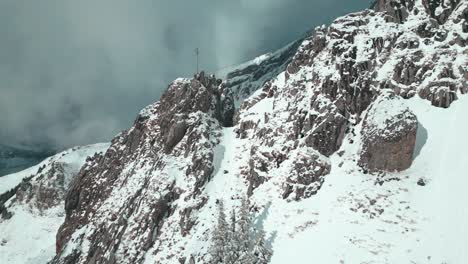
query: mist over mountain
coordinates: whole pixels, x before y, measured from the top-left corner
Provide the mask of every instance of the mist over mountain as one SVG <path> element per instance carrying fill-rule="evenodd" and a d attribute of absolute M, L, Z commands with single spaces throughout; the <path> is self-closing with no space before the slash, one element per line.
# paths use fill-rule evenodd
<path fill-rule="evenodd" d="M 32 166 L 38 163 L 44 159 L 54 154 L 54 151 L 45 149 L 33 149 L 25 147 L 17 146 L 0 145 L 0 177 L 4 175 L 22 170 Z"/>
<path fill-rule="evenodd" d="M 213 0 L 193 1 L 163 1 L 89 0 L 68 2 L 49 0 L 26 3 L 14 0 L 5 0 L 0 3 L 0 114 L 0 143 L 28 145 L 33 148 L 38 144 L 59 150 L 68 147 L 102 141 L 107 141 L 130 124 L 139 109 L 158 99 L 170 81 L 180 76 L 192 76 L 195 70 L 194 48 L 201 48 L 201 68 L 211 71 L 229 65 L 241 63 L 261 54 L 275 50 L 287 44 L 317 25 L 330 22 L 335 16 L 367 7 L 370 1 L 306 0 L 240 1 L 217 1 Z"/>

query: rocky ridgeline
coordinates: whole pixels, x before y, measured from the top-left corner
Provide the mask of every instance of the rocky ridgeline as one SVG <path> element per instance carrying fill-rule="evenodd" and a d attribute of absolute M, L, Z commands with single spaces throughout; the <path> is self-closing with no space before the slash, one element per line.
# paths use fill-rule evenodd
<path fill-rule="evenodd" d="M 468 4 L 462 1 L 394 1 L 385 0 L 374 3 L 373 9 L 351 14 L 337 19 L 328 27 L 318 27 L 313 34 L 302 43 L 284 75 L 277 80 L 266 84 L 261 91 L 256 93 L 242 104 L 235 118 L 238 125 L 238 135 L 243 138 L 253 138 L 257 141 L 252 148 L 251 173 L 252 189 L 257 187 L 277 171 L 281 170 L 280 165 L 295 151 L 302 152 L 304 147 L 311 148 L 319 155 L 329 156 L 340 149 L 345 133 L 355 133 L 355 126 L 365 118 L 361 133 L 362 149 L 359 164 L 367 171 L 385 171 L 404 170 L 411 165 L 418 123 L 414 114 L 396 102 L 400 99 L 395 96 L 378 97 L 382 92 L 389 90 L 404 98 L 410 98 L 417 95 L 438 107 L 448 107 L 459 95 L 468 92 L 466 56 Z M 402 112 L 393 111 L 382 127 L 378 132 L 368 119 L 375 115 L 388 112 L 386 108 L 395 106 Z M 329 170 L 321 169 L 314 173 L 309 170 L 308 182 L 315 180 L 317 189 Z M 363 114 L 373 104 L 366 118 Z M 297 178 L 303 178 L 302 172 L 298 171 Z M 392 101 L 386 104 L 377 104 L 382 101 Z M 326 161 L 321 167 L 326 168 Z"/>
<path fill-rule="evenodd" d="M 203 190 L 212 177 L 215 167 L 215 148 L 219 142 L 222 127 L 234 126 L 234 130 L 245 145 L 249 158 L 240 171 L 224 173 L 231 175 L 240 174 L 246 181 L 245 192 L 253 196 L 266 182 L 274 182 L 276 187 L 271 194 L 287 201 L 296 201 L 311 197 L 319 191 L 333 167 L 329 157 L 341 149 L 346 134 L 355 134 L 361 149 L 357 162 L 366 172 L 404 170 L 410 166 L 416 137 L 417 119 L 401 102 L 402 98 L 420 97 L 439 107 L 448 107 L 458 96 L 467 92 L 466 42 L 467 36 L 467 1 L 402 1 L 378 0 L 371 9 L 338 18 L 328 27 L 319 27 L 297 47 L 291 46 L 267 63 L 235 70 L 224 83 L 202 73 L 191 79 L 178 79 L 171 84 L 158 102 L 142 110 L 131 128 L 114 138 L 108 152 L 90 158 L 73 181 L 65 202 L 66 218 L 57 235 L 57 255 L 51 263 L 141 263 L 149 259 L 157 259 L 158 263 L 191 262 L 206 263 L 209 257 L 199 252 L 187 251 L 195 225 L 210 225 L 197 215 L 210 199 Z M 248 95 L 237 110 L 234 102 Z M 270 77 L 268 73 L 278 73 L 286 69 L 282 74 Z M 297 49 L 293 57 L 292 47 Z"/>
<path fill-rule="evenodd" d="M 201 195 L 202 187 L 206 184 L 213 172 L 214 148 L 218 141 L 221 125 L 231 125 L 234 111 L 233 99 L 225 93 L 220 81 L 212 76 L 206 77 L 203 72 L 191 79 L 179 79 L 173 82 L 162 96 L 160 101 L 142 110 L 131 129 L 117 136 L 106 153 L 89 159 L 73 182 L 66 198 L 66 219 L 57 235 L 57 256 L 52 263 L 141 263 L 146 252 L 157 242 L 159 251 L 165 248 L 176 254 L 179 249 L 171 248 L 175 235 L 186 236 L 195 222 L 191 217 L 191 211 L 203 206 L 207 198 Z M 87 249 L 77 250 L 86 245 Z"/>
<path fill-rule="evenodd" d="M 15 215 L 8 209 L 18 207 L 23 207 L 28 210 L 38 212 L 45 215 L 49 209 L 63 205 L 67 190 L 72 178 L 74 177 L 82 163 L 79 159 L 83 159 L 87 156 L 77 158 L 70 163 L 69 156 L 74 155 L 79 152 L 86 154 L 105 149 L 105 144 L 95 146 L 77 147 L 60 153 L 48 158 L 38 165 L 37 169 L 22 179 L 17 186 L 6 192 L 0 195 L 0 206 L 2 210 L 0 213 L 4 219 L 13 217 Z"/>

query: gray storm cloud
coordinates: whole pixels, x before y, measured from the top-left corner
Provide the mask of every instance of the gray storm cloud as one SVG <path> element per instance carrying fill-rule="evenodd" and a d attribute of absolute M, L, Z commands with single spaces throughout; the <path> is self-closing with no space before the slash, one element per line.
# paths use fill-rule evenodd
<path fill-rule="evenodd" d="M 72 1 L 48 0 L 34 1 L 0 0 L 0 143 L 11 144 L 40 145 L 58 149 L 77 145 L 109 140 L 119 131 L 128 127 L 138 111 L 144 106 L 157 100 L 172 79 L 181 76 L 192 76 L 195 66 L 193 51 L 196 47 L 200 47 L 202 67 L 210 71 L 248 60 L 263 53 L 277 49 L 319 24 L 328 23 L 336 16 L 367 7 L 370 1 L 358 0 L 204 0 L 197 1 L 177 0 L 168 1 L 150 0 L 129 1 L 119 0 L 88 0 Z"/>

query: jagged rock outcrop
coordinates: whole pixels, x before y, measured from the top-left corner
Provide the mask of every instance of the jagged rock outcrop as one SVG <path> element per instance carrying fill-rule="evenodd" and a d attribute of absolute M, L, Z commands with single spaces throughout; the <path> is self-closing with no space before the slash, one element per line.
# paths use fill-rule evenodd
<path fill-rule="evenodd" d="M 4 205 L 8 203 L 8 207 L 21 206 L 29 207 L 32 210 L 38 211 L 43 213 L 52 208 L 62 205 L 65 199 L 66 192 L 72 179 L 79 170 L 81 166 L 81 160 L 85 160 L 87 154 L 93 154 L 105 149 L 108 146 L 105 144 L 98 144 L 94 145 L 78 147 L 67 150 L 48 158 L 33 168 L 37 167 L 36 170 L 29 169 L 23 172 L 19 172 L 18 179 L 19 183 L 12 189 L 4 193 L 0 194 L 0 204 Z M 23 175 L 29 171 L 29 174 Z"/>
<path fill-rule="evenodd" d="M 387 22 L 403 23 L 409 15 L 414 7 L 414 0 L 376 0 L 373 6 L 374 10 L 381 12 L 385 12 L 386 16 L 385 18 Z"/>
<path fill-rule="evenodd" d="M 16 199 L 22 203 L 29 203 L 40 210 L 45 210 L 58 205 L 62 203 L 64 199 L 67 186 L 65 183 L 65 177 L 67 164 L 60 162 L 55 162 L 51 164 L 49 171 L 40 174 L 32 180 L 22 182 L 16 192 Z"/>
<path fill-rule="evenodd" d="M 384 91 L 369 108 L 362 125 L 362 149 L 360 154 L 359 165 L 367 171 L 373 172 L 378 171 L 401 171 L 409 168 L 412 163 L 412 159 L 416 141 L 416 135 L 418 127 L 418 121 L 415 115 L 402 101 L 403 100 L 391 92 Z"/>
<path fill-rule="evenodd" d="M 57 235 L 57 256 L 52 263 L 140 263 L 144 260 L 146 252 L 157 243 L 156 252 L 169 247 L 176 238 L 173 234 L 186 235 L 193 224 L 190 213 L 203 205 L 205 200 L 201 192 L 213 172 L 214 148 L 218 141 L 220 126 L 232 122 L 233 101 L 229 94 L 223 93 L 221 82 L 213 76 L 207 76 L 202 72 L 193 79 L 179 79 L 173 82 L 162 96 L 160 101 L 142 110 L 131 129 L 122 133 L 112 141 L 112 145 L 104 155 L 98 155 L 89 160 L 73 182 L 66 198 L 66 218 Z M 76 248 L 75 244 L 90 245 L 88 249 Z"/>
<path fill-rule="evenodd" d="M 304 152 L 297 152 L 291 158 L 292 165 L 291 166 L 292 169 L 287 176 L 285 181 L 282 187 L 283 191 L 282 195 L 283 199 L 287 199 L 287 198 L 298 201 L 299 200 L 309 198 L 317 193 L 320 189 L 325 179 L 324 176 L 330 173 L 331 165 L 329 162 L 324 160 L 318 155 L 309 149 L 306 148 Z"/>
<path fill-rule="evenodd" d="M 317 150 L 322 154 L 327 156 L 331 155 L 340 148 L 343 139 L 349 123 L 345 112 L 338 109 L 339 101 L 335 104 L 330 104 L 325 101 L 321 101 L 325 98 L 317 96 L 312 98 L 312 108 L 313 114 L 309 114 L 305 120 L 300 120 L 299 130 L 298 135 L 307 135 L 305 139 L 306 145 Z"/>
<path fill-rule="evenodd" d="M 269 179 L 281 166 L 265 165 L 276 161 L 274 157 L 281 156 L 281 163 L 289 158 L 289 154 L 304 146 L 315 149 L 319 154 L 330 156 L 339 149 L 346 134 L 364 120 L 362 114 L 376 100 L 383 89 L 390 89 L 403 98 L 410 98 L 416 95 L 431 102 L 434 106 L 447 108 L 461 94 L 466 93 L 466 65 L 459 59 L 467 54 L 464 26 L 467 3 L 453 0 L 450 4 L 438 1 L 437 6 L 449 11 L 448 19 L 437 19 L 431 12 L 433 6 L 425 1 L 410 1 L 382 0 L 376 2 L 371 9 L 338 18 L 328 27 L 317 27 L 312 35 L 303 41 L 284 74 L 269 82 L 241 104 L 235 119 L 238 124 L 236 131 L 240 138 L 251 139 L 254 145 L 259 146 L 251 150 L 250 181 L 251 192 Z M 371 158 L 361 158 L 361 164 L 365 163 L 369 170 L 402 170 L 409 167 L 414 146 L 415 124 L 410 122 L 406 140 L 401 140 L 392 147 L 395 153 L 373 153 L 381 151 L 367 142 L 366 155 L 377 158 L 388 157 L 388 164 L 379 164 Z M 400 125 L 407 121 L 398 114 L 393 122 Z M 405 154 L 400 157 L 393 157 L 399 147 Z"/>

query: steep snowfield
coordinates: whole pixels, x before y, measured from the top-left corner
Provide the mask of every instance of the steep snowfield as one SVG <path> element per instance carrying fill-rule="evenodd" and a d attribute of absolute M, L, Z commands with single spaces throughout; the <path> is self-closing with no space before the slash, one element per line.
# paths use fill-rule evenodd
<path fill-rule="evenodd" d="M 466 205 L 468 194 L 465 190 L 468 183 L 466 175 L 468 160 L 468 141 L 464 139 L 468 133 L 468 123 L 462 121 L 468 110 L 468 97 L 462 97 L 448 109 L 434 108 L 429 102 L 416 98 L 404 101 L 416 114 L 420 122 L 417 155 L 411 168 L 404 172 L 387 174 L 381 178 L 363 173 L 355 164 L 359 147 L 359 136 L 354 137 L 354 143 L 350 144 L 351 135 L 347 137 L 341 149 L 346 152 L 341 158 L 337 153 L 330 158 L 334 166 L 324 185 L 317 195 L 299 202 L 287 202 L 274 193 L 275 184 L 268 182 L 255 191 L 252 201 L 258 205 L 265 206 L 266 210 L 256 215 L 256 224 L 267 231 L 267 238 L 274 252 L 272 264 L 296 263 L 466 263 L 468 259 L 466 248 L 468 244 L 468 209 Z M 216 172 L 205 190 L 211 199 L 200 213 L 198 220 L 207 225 L 198 225 L 196 234 L 203 234 L 215 220 L 214 211 L 216 199 L 222 199 L 227 202 L 227 208 L 238 206 L 238 199 L 243 193 L 243 177 L 230 172 L 239 171 L 249 156 L 244 146 L 246 142 L 235 137 L 231 128 L 225 128 L 216 154 L 218 158 Z M 203 241 L 194 239 L 187 251 L 200 252 Z M 425 187 L 416 184 L 421 178 L 426 182 Z"/>
<path fill-rule="evenodd" d="M 47 263 L 55 254 L 55 235 L 64 218 L 63 206 L 53 208 L 44 214 L 31 210 L 22 206 L 18 206 L 12 209 L 14 216 L 9 220 L 0 220 L 0 257 L 1 263 L 9 264 L 26 263 L 30 264 L 43 263 Z"/>
<path fill-rule="evenodd" d="M 25 203 L 16 201 L 16 197 L 12 196 L 5 204 L 8 209 L 13 215 L 10 219 L 0 219 L 0 263 L 5 264 L 13 264 L 28 263 L 32 264 L 48 262 L 55 254 L 55 235 L 65 216 L 63 201 L 58 205 L 45 210 L 41 210 L 34 205 L 34 201 Z M 39 164 L 23 171 L 0 178 L 0 194 L 16 186 L 26 177 L 33 176 L 31 180 L 32 184 L 36 184 L 40 179 L 39 167 L 43 174 L 51 170 L 51 165 L 59 163 L 64 165 L 65 184 L 69 183 L 71 179 L 79 170 L 84 163 L 86 158 L 93 155 L 95 153 L 105 151 L 110 144 L 104 143 L 80 147 L 70 149 L 48 158 Z"/>
<path fill-rule="evenodd" d="M 404 172 L 385 175 L 386 179 L 393 179 L 380 185 L 375 183 L 375 177 L 361 173 L 357 167 L 352 166 L 355 156 L 348 154 L 354 152 L 355 146 L 345 143 L 342 148 L 348 153 L 342 158 L 335 154 L 331 159 L 334 164 L 339 164 L 344 161 L 343 167 L 334 166 L 324 186 L 316 196 L 296 204 L 273 202 L 274 206 L 270 208 L 265 224 L 266 228 L 273 237 L 273 248 L 274 252 L 272 263 L 362 263 L 468 263 L 468 255 L 466 251 L 468 243 L 468 209 L 466 205 L 468 194 L 465 190 L 468 183 L 467 172 L 468 161 L 466 136 L 468 132 L 468 123 L 463 121 L 468 110 L 468 97 L 463 97 L 449 109 L 434 108 L 429 103 L 416 98 L 406 101 L 408 105 L 416 114 L 421 124 L 419 129 L 426 130 L 418 135 L 418 140 L 422 147 L 411 168 Z M 420 178 L 426 179 L 426 185 L 420 187 L 417 183 Z"/>

